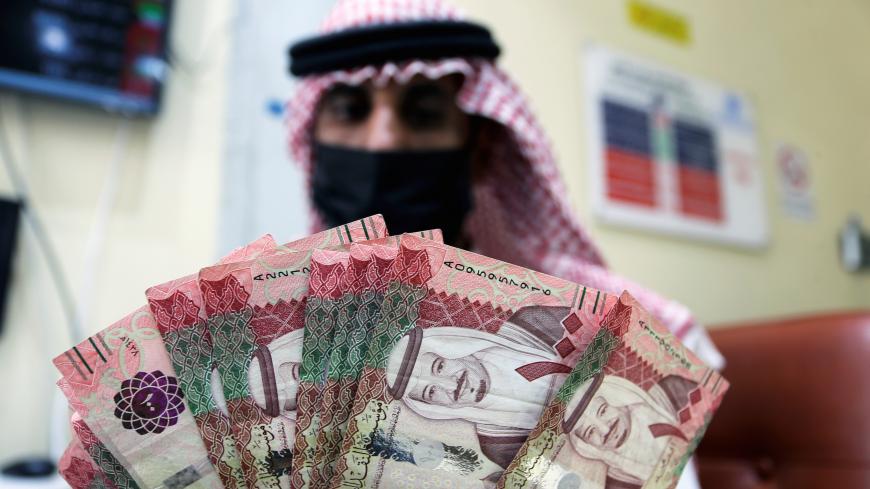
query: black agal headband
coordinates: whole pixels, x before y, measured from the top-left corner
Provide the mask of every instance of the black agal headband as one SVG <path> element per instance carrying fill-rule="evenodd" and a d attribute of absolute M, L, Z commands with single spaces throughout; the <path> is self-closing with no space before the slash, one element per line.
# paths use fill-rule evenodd
<path fill-rule="evenodd" d="M 300 41 L 290 47 L 290 72 L 297 77 L 371 65 L 377 65 L 392 61 L 398 62 L 414 59 L 437 59 L 455 57 L 496 59 L 501 51 L 487 28 L 475 23 L 455 21 L 416 21 L 375 25 L 346 29 Z"/>

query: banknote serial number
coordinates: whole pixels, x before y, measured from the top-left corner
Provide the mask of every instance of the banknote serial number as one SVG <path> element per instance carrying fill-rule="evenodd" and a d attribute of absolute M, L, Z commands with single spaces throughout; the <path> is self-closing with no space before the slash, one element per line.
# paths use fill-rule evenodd
<path fill-rule="evenodd" d="M 476 269 L 472 266 L 459 263 L 455 263 L 451 261 L 444 261 L 444 265 L 459 272 L 463 272 L 487 279 L 493 281 L 517 287 L 523 290 L 529 290 L 535 292 L 540 292 L 547 296 L 551 295 L 552 291 L 550 289 L 534 286 L 525 281 L 517 281 L 512 278 L 492 272 Z"/>
<path fill-rule="evenodd" d="M 262 273 L 257 275 L 253 277 L 253 280 L 262 281 L 272 280 L 284 277 L 294 276 L 298 274 L 301 275 L 306 275 L 310 274 L 310 267 L 303 267 L 299 269 L 290 269 L 280 270 L 273 272 Z"/>
<path fill-rule="evenodd" d="M 653 338 L 660 346 L 663 349 L 673 357 L 677 359 L 686 369 L 691 369 L 692 365 L 681 352 L 677 350 L 674 346 L 649 326 L 646 321 L 640 320 L 638 321 L 642 326 Z"/>

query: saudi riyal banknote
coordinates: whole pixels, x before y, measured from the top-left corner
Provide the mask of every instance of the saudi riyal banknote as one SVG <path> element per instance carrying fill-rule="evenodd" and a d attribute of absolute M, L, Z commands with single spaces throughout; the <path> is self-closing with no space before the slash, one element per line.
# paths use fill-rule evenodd
<path fill-rule="evenodd" d="M 114 485 L 96 464 L 84 448 L 77 436 L 73 435 L 72 439 L 63 453 L 58 463 L 58 472 L 72 489 L 96 489 L 100 488 L 111 489 L 117 489 Z"/>
<path fill-rule="evenodd" d="M 398 250 L 398 239 L 385 245 L 355 244 L 350 247 L 349 264 L 345 273 L 350 277 L 343 281 L 350 294 L 350 303 L 346 306 L 345 313 L 338 316 L 334 328 L 332 345 L 327 354 L 326 377 L 318 410 L 320 420 L 313 463 L 311 487 L 328 486 L 334 475 L 334 469 L 356 393 L 356 388 L 364 363 L 369 341 L 377 321 L 384 292 L 390 280 L 390 271 Z M 421 231 L 420 236 L 438 242 L 443 242 L 440 230 Z"/>
<path fill-rule="evenodd" d="M 301 337 L 298 393 L 297 398 L 298 407 L 295 439 L 293 451 L 291 488 L 312 487 L 312 477 L 317 435 L 321 416 L 320 407 L 322 393 L 335 324 L 344 321 L 343 317 L 351 313 L 349 308 L 353 300 L 347 282 L 353 279 L 353 273 L 346 273 L 351 261 L 349 251 L 317 250 L 312 254 L 310 265 L 311 269 L 304 323 L 304 333 Z"/>
<path fill-rule="evenodd" d="M 213 347 L 212 356 L 217 375 L 212 385 L 222 393 L 225 402 L 217 407 L 229 421 L 245 482 L 248 487 L 289 487 L 289 476 L 296 421 L 296 393 L 308 286 L 309 262 L 313 247 L 348 245 L 352 242 L 383 237 L 386 229 L 380 216 L 373 216 L 320 234 L 318 239 L 307 238 L 305 242 L 285 245 L 286 249 L 247 261 L 222 265 L 200 270 L 199 283 L 206 302 L 207 324 Z"/>
<path fill-rule="evenodd" d="M 137 486 L 153 488 L 196 487 L 224 487 L 200 438 L 199 432 L 160 334 L 158 324 L 147 306 L 135 311 L 106 329 L 87 339 L 56 358 L 54 362 L 62 374 L 63 389 L 71 404 L 82 415 L 94 432 L 129 474 Z M 189 308 L 185 309 L 186 301 L 168 301 L 169 316 L 198 316 Z M 181 320 L 178 329 L 190 326 Z M 189 283 L 183 280 L 172 284 Z"/>
<path fill-rule="evenodd" d="M 208 452 L 199 437 L 193 414 L 181 388 L 172 362 L 161 337 L 158 322 L 147 307 L 143 307 L 56 358 L 55 362 L 63 376 L 59 384 L 73 407 L 100 441 L 93 448 L 104 448 L 109 452 L 100 454 L 100 462 L 108 464 L 104 471 L 119 478 L 119 486 L 160 487 L 224 487 L 208 458 Z M 164 299 L 165 307 L 157 309 L 166 324 L 173 319 L 184 320 L 198 316 L 189 303 L 179 300 L 189 280 L 179 279 L 163 287 L 151 288 L 158 291 L 172 289 L 173 297 Z M 274 248 L 274 241 L 268 238 L 230 254 L 228 258 L 240 258 L 252 249 Z M 121 467 L 111 467 L 113 462 L 119 463 Z"/>
<path fill-rule="evenodd" d="M 180 386 L 205 446 L 208 457 L 226 489 L 245 489 L 244 480 L 227 419 L 216 409 L 217 403 L 212 396 L 214 384 L 220 381 L 214 377 L 211 353 L 211 339 L 205 326 L 206 316 L 205 305 L 198 282 L 198 274 L 194 273 L 150 288 L 146 292 L 149 307 L 156 320 L 165 347 L 178 377 Z M 248 244 L 232 251 L 218 263 L 223 263 L 249 259 L 275 249 L 276 243 L 270 235 L 266 235 Z"/>
<path fill-rule="evenodd" d="M 111 443 L 111 450 L 141 488 L 177 488 L 190 486 L 196 488 L 223 488 L 222 484 L 207 457 L 207 453 L 178 383 L 176 374 L 165 349 L 154 318 L 147 306 L 143 306 L 55 358 L 54 362 L 68 386 L 64 391 L 96 435 L 106 443 Z"/>
<path fill-rule="evenodd" d="M 728 387 L 728 383 L 716 371 L 705 365 L 660 324 L 628 294 L 624 293 L 556 395 L 551 401 L 524 445 L 499 482 L 497 487 L 515 489 L 538 488 L 566 489 L 581 488 L 671 488 L 675 486 Z"/>
<path fill-rule="evenodd" d="M 110 485 L 117 489 L 139 489 L 137 485 L 130 474 L 114 455 L 109 447 L 93 433 L 79 413 L 75 411 L 71 418 L 71 425 L 74 436 L 102 474 L 110 481 Z"/>
<path fill-rule="evenodd" d="M 334 341 L 338 325 L 347 325 L 356 312 L 356 298 L 361 288 L 371 277 L 366 261 L 353 258 L 350 252 L 353 245 L 337 250 L 319 250 L 312 254 L 308 301 L 306 308 L 305 329 L 302 352 L 303 360 L 300 369 L 296 441 L 294 447 L 291 487 L 321 487 L 319 468 L 316 459 L 317 442 L 323 416 L 332 414 L 323 410 L 324 389 L 330 385 L 327 381 L 329 361 L 336 347 Z M 399 237 L 363 242 L 371 246 L 398 247 Z"/>
<path fill-rule="evenodd" d="M 73 434 L 97 466 L 112 482 L 118 489 L 138 489 L 138 486 L 123 463 L 113 454 L 119 451 L 109 442 L 100 440 L 87 424 L 86 419 L 83 415 L 90 415 L 87 405 L 79 401 L 67 379 L 62 377 L 57 382 L 58 387 L 70 401 L 72 412 L 70 423 Z M 88 416 L 93 420 L 94 416 Z"/>
<path fill-rule="evenodd" d="M 403 235 L 381 308 L 381 316 L 371 339 L 332 487 L 492 487 L 509 464 L 576 361 L 584 327 L 583 316 L 598 317 L 615 303 L 615 298 L 580 285 L 418 237 Z"/>

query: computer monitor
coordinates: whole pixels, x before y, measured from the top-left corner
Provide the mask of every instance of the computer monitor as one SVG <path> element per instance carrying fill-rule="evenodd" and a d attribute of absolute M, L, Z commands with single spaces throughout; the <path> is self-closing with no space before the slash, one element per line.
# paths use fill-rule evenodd
<path fill-rule="evenodd" d="M 135 115 L 155 114 L 159 107 L 160 93 L 166 71 L 168 23 L 172 0 L 2 0 L 0 7 L 0 87 L 94 104 L 109 110 Z"/>

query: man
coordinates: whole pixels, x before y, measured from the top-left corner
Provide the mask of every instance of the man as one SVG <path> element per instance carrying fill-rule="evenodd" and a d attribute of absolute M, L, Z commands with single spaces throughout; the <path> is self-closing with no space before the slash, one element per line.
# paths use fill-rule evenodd
<path fill-rule="evenodd" d="M 288 110 L 290 150 L 308 176 L 314 230 L 319 230 L 374 213 L 383 213 L 392 233 L 441 227 L 445 242 L 613 293 L 626 289 L 703 359 L 714 366 L 721 366 L 721 356 L 684 306 L 665 299 L 606 270 L 602 256 L 572 212 L 547 139 L 516 85 L 494 64 L 500 49 L 486 28 L 466 21 L 457 9 L 439 0 L 342 0 L 323 22 L 320 35 L 292 46 L 290 72 L 303 78 Z"/>
<path fill-rule="evenodd" d="M 296 395 L 299 383 L 299 368 L 301 364 L 303 334 L 304 330 L 300 328 L 275 339 L 267 345 L 262 345 L 254 351 L 248 370 L 249 391 L 254 402 L 271 417 L 283 416 L 295 422 L 296 416 Z"/>
<path fill-rule="evenodd" d="M 693 382 L 674 376 L 667 377 L 646 391 L 625 378 L 601 373 L 591 378 L 579 388 L 567 405 L 562 429 L 569 434 L 570 445 L 579 456 L 585 459 L 603 462 L 607 467 L 607 482 L 604 487 L 640 487 L 651 476 L 656 464 L 668 445 L 672 443 L 685 444 L 689 441 L 680 429 L 677 414 L 688 402 L 687 393 L 697 385 Z"/>
<path fill-rule="evenodd" d="M 445 420 L 458 419 L 474 423 L 482 453 L 497 465 L 505 469 L 537 423 L 544 408 L 557 391 L 564 377 L 563 373 L 531 377 L 523 374 L 524 366 L 556 363 L 560 358 L 553 345 L 562 337 L 563 328 L 560 322 L 569 312 L 569 307 L 530 306 L 519 310 L 500 326 L 496 334 L 463 327 L 442 326 L 424 329 L 414 328 L 399 341 L 390 353 L 385 371 L 390 395 L 422 417 Z"/>

